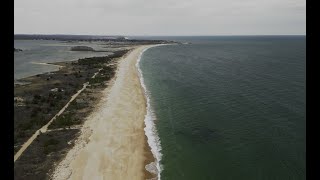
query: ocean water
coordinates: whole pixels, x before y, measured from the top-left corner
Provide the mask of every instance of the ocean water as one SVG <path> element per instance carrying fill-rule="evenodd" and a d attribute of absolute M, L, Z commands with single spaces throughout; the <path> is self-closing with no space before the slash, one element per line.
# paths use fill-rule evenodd
<path fill-rule="evenodd" d="M 183 42 L 191 42 L 193 44 L 160 46 L 148 49 L 143 53 L 139 64 L 149 98 L 150 107 L 152 111 L 147 120 L 155 123 L 156 139 L 161 146 L 157 147 L 160 154 L 159 159 L 161 167 L 161 179 L 166 180 L 206 180 L 301 180 L 306 179 L 306 166 L 305 162 L 306 150 L 305 127 L 306 113 L 305 94 L 306 60 L 306 51 L 305 36 L 266 36 L 234 37 L 194 37 L 184 38 L 170 37 L 166 39 L 177 39 Z"/>
<path fill-rule="evenodd" d="M 68 42 L 49 40 L 14 40 L 14 47 L 24 51 L 14 53 L 14 79 L 17 80 L 26 77 L 47 72 L 54 71 L 58 70 L 58 67 L 49 65 L 42 65 L 36 63 L 49 63 L 56 62 L 69 61 L 76 60 L 80 58 L 99 56 L 104 56 L 111 53 L 105 52 L 98 52 L 70 51 L 70 48 L 74 46 L 89 46 L 97 50 L 108 50 L 103 43 L 99 42 L 89 43 L 91 42 Z"/>

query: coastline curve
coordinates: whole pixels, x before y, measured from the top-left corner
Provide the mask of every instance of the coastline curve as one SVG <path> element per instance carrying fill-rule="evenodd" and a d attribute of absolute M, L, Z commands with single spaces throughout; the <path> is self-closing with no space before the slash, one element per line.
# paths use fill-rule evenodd
<path fill-rule="evenodd" d="M 153 155 L 156 161 L 146 165 L 146 170 L 152 173 L 156 173 L 157 175 L 158 180 L 162 179 L 160 174 L 163 169 L 163 168 L 160 162 L 162 157 L 161 150 L 161 144 L 160 137 L 159 137 L 155 123 L 156 117 L 150 102 L 150 93 L 147 88 L 144 81 L 143 74 L 140 67 L 140 63 L 142 56 L 144 52 L 151 48 L 158 47 L 158 46 L 171 45 L 169 44 L 158 44 L 160 45 L 156 45 L 149 47 L 146 48 L 140 53 L 136 63 L 136 67 L 138 71 L 138 75 L 140 80 L 141 85 L 143 89 L 146 100 L 146 113 L 144 121 L 145 122 L 145 126 L 144 130 L 147 137 L 147 141 Z M 154 168 L 154 163 L 156 164 Z"/>

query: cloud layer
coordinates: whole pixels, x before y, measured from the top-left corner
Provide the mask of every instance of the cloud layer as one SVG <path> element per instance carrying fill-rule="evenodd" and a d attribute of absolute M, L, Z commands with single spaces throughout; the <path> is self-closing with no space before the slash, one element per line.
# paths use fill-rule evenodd
<path fill-rule="evenodd" d="M 108 35 L 238 35 L 281 34 L 305 34 L 306 30 L 306 0 L 244 0 L 240 1 L 234 0 L 155 0 L 50 0 L 14 0 L 14 26 L 15 33 L 32 33 L 55 34 L 85 34 Z"/>

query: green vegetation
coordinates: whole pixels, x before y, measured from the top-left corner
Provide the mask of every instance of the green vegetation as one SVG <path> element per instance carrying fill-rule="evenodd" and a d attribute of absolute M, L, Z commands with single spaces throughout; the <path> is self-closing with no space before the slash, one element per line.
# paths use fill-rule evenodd
<path fill-rule="evenodd" d="M 73 111 L 74 110 L 78 110 L 86 107 L 87 105 L 87 103 L 78 103 L 75 101 L 77 100 L 73 101 L 69 104 L 68 109 L 68 110 Z"/>
<path fill-rule="evenodd" d="M 43 116 L 37 115 L 33 117 L 32 116 L 30 120 L 22 124 L 18 125 L 18 127 L 19 129 L 24 131 L 27 130 L 35 128 L 37 128 L 41 127 L 47 123 L 45 119 L 47 119 Z"/>
<path fill-rule="evenodd" d="M 109 56 L 105 56 L 103 57 L 94 57 L 79 59 L 78 62 L 79 65 L 89 65 L 103 63 L 107 62 L 109 60 L 108 57 Z"/>
<path fill-rule="evenodd" d="M 89 81 L 89 82 L 91 85 L 94 84 L 98 84 L 99 82 L 99 84 L 104 82 L 105 80 L 106 82 L 106 78 L 104 77 L 100 77 L 96 76 L 95 78 L 91 78 Z"/>
<path fill-rule="evenodd" d="M 115 74 L 115 67 L 111 66 L 104 66 L 103 69 L 98 73 L 100 74 L 104 74 L 112 76 Z"/>
<path fill-rule="evenodd" d="M 45 141 L 43 146 L 56 145 L 60 142 L 59 141 L 55 139 L 51 138 L 49 139 L 46 141 Z"/>
<path fill-rule="evenodd" d="M 76 47 L 71 47 L 71 49 L 69 50 L 74 51 L 93 51 L 95 50 L 91 47 L 85 46 L 74 46 Z"/>
<path fill-rule="evenodd" d="M 47 140 L 43 143 L 43 152 L 44 154 L 48 154 L 52 152 L 56 151 L 57 147 L 55 146 L 58 145 L 60 142 L 58 140 L 51 138 Z"/>
<path fill-rule="evenodd" d="M 72 113 L 65 113 L 65 114 L 58 116 L 53 122 L 50 126 L 52 127 L 59 128 L 67 127 L 73 125 L 80 124 L 80 120 L 75 118 L 70 114 Z"/>
<path fill-rule="evenodd" d="M 107 56 L 99 57 L 94 57 L 78 59 L 78 64 L 81 65 L 89 65 L 95 67 L 102 67 L 96 64 L 99 64 L 106 63 L 111 61 L 113 58 L 117 58 L 121 57 L 129 51 L 127 50 L 120 50 L 118 51 L 113 52 L 113 54 Z"/>
<path fill-rule="evenodd" d="M 120 50 L 113 52 L 113 54 L 107 57 L 112 58 L 117 58 L 121 57 L 129 51 L 130 50 Z"/>

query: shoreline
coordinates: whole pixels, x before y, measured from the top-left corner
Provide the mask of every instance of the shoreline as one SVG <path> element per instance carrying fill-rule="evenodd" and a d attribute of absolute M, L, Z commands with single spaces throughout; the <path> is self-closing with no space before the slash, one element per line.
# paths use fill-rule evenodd
<path fill-rule="evenodd" d="M 29 82 L 25 80 L 34 76 L 37 76 L 42 75 L 48 73 L 46 74 L 54 73 L 58 71 L 65 66 L 59 65 L 59 63 L 64 63 L 69 61 L 62 61 L 60 62 L 47 63 L 39 62 L 29 62 L 32 64 L 48 66 L 54 67 L 57 69 L 53 70 L 47 71 L 25 76 L 19 78 L 15 78 L 14 81 L 14 85 L 22 85 L 26 83 L 27 83 Z M 71 61 L 69 62 L 72 62 L 77 61 L 75 60 Z"/>
<path fill-rule="evenodd" d="M 152 174 L 146 170 L 146 165 L 155 161 L 147 136 L 144 130 L 146 126 L 145 122 L 147 107 L 146 97 L 140 81 L 140 77 L 137 65 L 142 53 L 147 49 L 158 45 L 143 45 L 135 48 L 124 57 L 119 60 L 116 75 L 111 81 L 112 85 L 105 89 L 98 105 L 94 112 L 89 115 L 81 131 L 81 135 L 76 142 L 75 146 L 70 150 L 65 158 L 56 167 L 53 175 L 53 179 L 71 179 L 100 177 L 107 177 L 113 179 L 138 179 L 155 178 L 156 174 Z"/>
<path fill-rule="evenodd" d="M 60 63 L 58 62 L 52 63 L 38 62 L 29 62 L 32 64 L 44 65 L 49 66 L 55 66 L 59 68 L 65 67 L 64 66 L 56 64 L 54 63 Z M 66 61 L 61 61 L 64 62 Z"/>
<path fill-rule="evenodd" d="M 144 129 L 146 137 L 147 137 L 147 143 L 151 152 L 153 156 L 153 160 L 149 160 L 149 163 L 146 163 L 145 167 L 148 174 L 154 174 L 157 176 L 152 178 L 161 179 L 160 175 L 162 168 L 160 163 L 162 155 L 160 151 L 161 151 L 161 144 L 159 136 L 154 122 L 155 120 L 155 116 L 152 108 L 150 102 L 150 92 L 148 91 L 144 81 L 144 78 L 139 64 L 141 60 L 143 53 L 149 49 L 154 47 L 168 45 L 172 45 L 170 44 L 156 44 L 158 45 L 151 46 L 144 49 L 140 52 L 139 56 L 135 65 L 138 72 L 138 74 L 141 86 L 144 92 L 145 104 L 147 113 L 145 115 L 144 121 L 145 125 Z M 148 179 L 150 178 L 149 176 Z"/>

